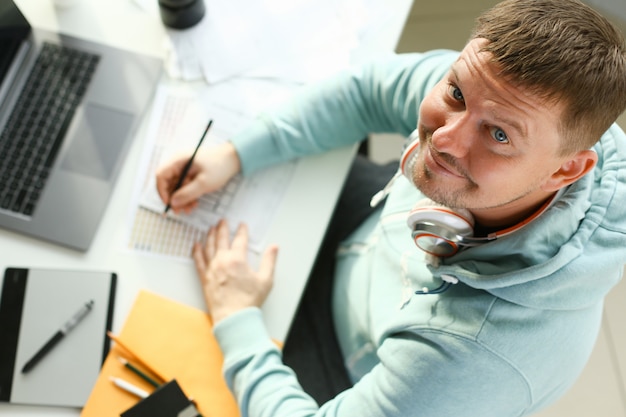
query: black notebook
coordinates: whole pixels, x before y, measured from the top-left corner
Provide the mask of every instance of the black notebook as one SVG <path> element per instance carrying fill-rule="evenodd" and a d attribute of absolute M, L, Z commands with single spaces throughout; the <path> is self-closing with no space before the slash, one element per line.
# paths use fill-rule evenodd
<path fill-rule="evenodd" d="M 197 417 L 200 415 L 192 400 L 187 398 L 176 380 L 174 379 L 160 386 L 151 394 L 129 409 L 120 414 L 121 417 Z"/>
<path fill-rule="evenodd" d="M 117 275 L 110 272 L 45 269 L 6 268 L 0 296 L 0 379 L 0 401 L 21 404 L 83 407 L 97 378 L 102 364 L 108 352 L 109 342 L 106 332 L 111 329 Z M 35 364 L 24 368 L 53 337 L 56 343 L 42 356 L 38 357 Z"/>

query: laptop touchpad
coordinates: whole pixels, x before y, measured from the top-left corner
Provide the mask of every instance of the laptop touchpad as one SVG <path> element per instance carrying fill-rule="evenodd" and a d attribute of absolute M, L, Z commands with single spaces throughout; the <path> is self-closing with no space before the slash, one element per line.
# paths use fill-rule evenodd
<path fill-rule="evenodd" d="M 76 128 L 71 131 L 72 142 L 61 164 L 61 168 L 88 176 L 106 180 L 110 177 L 118 161 L 121 151 L 126 148 L 125 144 L 133 121 L 133 115 L 115 110 L 91 104 L 84 106 L 82 114 L 77 112 L 76 116 L 82 116 Z"/>

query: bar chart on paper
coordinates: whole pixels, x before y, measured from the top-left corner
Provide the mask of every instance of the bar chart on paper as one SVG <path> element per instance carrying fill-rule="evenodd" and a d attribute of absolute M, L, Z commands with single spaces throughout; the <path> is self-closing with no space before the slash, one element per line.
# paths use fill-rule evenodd
<path fill-rule="evenodd" d="M 204 128 L 209 117 L 215 122 L 203 145 L 208 146 L 223 141 L 251 123 L 251 117 L 238 110 L 216 105 L 201 93 L 173 90 L 163 87 L 157 93 L 152 111 L 144 153 L 145 158 L 140 169 L 145 175 L 136 186 L 136 198 L 128 242 L 128 249 L 149 254 L 173 257 L 190 261 L 193 244 L 198 241 L 202 241 L 209 228 L 222 218 L 227 219 L 233 231 L 241 221 L 247 223 L 250 233 L 250 252 L 259 253 L 272 221 L 271 217 L 280 203 L 292 175 L 295 164 L 286 164 L 260 172 L 248 178 L 236 176 L 222 190 L 202 197 L 197 208 L 191 214 L 175 214 L 169 211 L 167 216 L 162 216 L 165 206 L 156 192 L 155 173 L 159 165 L 181 152 L 192 150 Z"/>

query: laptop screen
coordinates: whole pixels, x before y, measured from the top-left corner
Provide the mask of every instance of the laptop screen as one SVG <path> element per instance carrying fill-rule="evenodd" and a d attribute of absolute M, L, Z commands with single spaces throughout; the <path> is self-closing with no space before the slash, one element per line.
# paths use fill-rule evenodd
<path fill-rule="evenodd" d="M 0 83 L 3 81 L 23 41 L 29 36 L 31 28 L 29 24 L 23 15 L 12 0 L 0 0 Z"/>
<path fill-rule="evenodd" d="M 0 37 L 10 36 L 24 39 L 28 34 L 30 30 L 30 26 L 26 19 L 12 0 L 0 0 Z"/>

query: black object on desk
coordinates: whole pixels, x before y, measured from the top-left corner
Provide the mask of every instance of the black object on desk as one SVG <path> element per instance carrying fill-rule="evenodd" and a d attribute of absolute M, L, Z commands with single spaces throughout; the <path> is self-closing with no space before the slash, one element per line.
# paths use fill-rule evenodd
<path fill-rule="evenodd" d="M 158 0 L 160 15 L 163 22 L 166 26 L 176 29 L 185 29 L 193 26 L 199 22 L 205 15 L 205 6 L 203 0 Z"/>
<path fill-rule="evenodd" d="M 175 379 L 162 385 L 158 388 L 150 395 L 142 400 L 134 406 L 122 413 L 120 417 L 152 417 L 156 416 L 163 417 L 196 417 L 201 416 L 192 401 L 188 399 Z"/>

